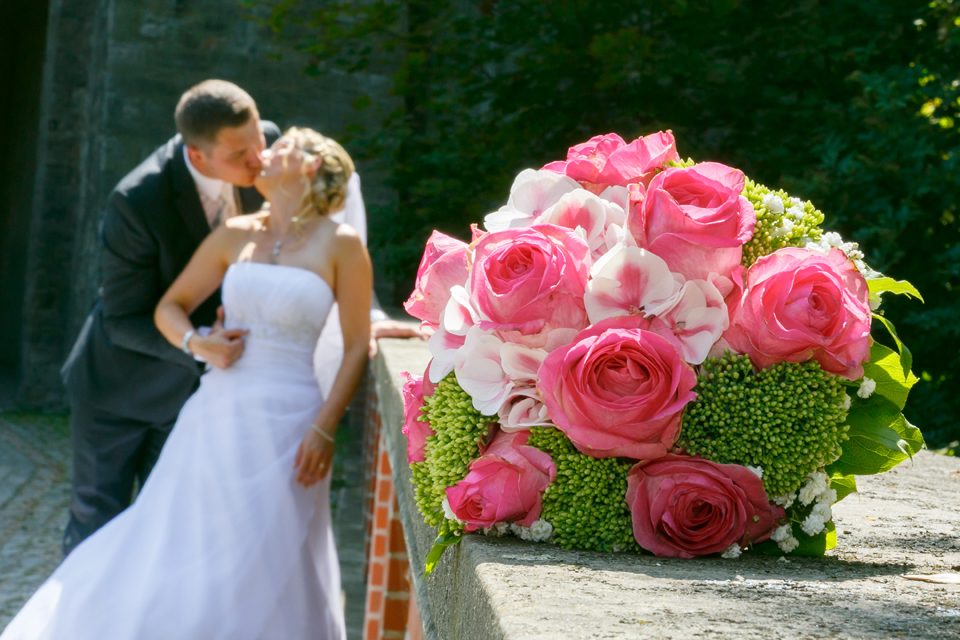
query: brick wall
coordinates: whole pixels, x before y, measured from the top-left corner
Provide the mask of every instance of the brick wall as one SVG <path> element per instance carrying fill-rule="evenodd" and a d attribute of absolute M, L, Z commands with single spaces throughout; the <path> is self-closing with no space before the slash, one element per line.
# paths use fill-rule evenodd
<path fill-rule="evenodd" d="M 375 389 L 370 385 L 368 400 L 368 416 L 364 432 L 367 495 L 366 505 L 367 535 L 367 593 L 363 640 L 422 640 L 422 633 L 416 603 L 411 590 L 408 559 L 395 491 L 379 413 Z"/>

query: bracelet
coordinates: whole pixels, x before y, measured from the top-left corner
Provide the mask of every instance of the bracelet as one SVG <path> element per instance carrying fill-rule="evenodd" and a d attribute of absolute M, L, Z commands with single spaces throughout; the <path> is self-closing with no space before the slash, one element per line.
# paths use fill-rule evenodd
<path fill-rule="evenodd" d="M 334 438 L 324 431 L 318 426 L 315 424 L 311 424 L 311 429 L 315 431 L 323 437 L 328 441 L 335 444 L 335 438 Z"/>
<path fill-rule="evenodd" d="M 184 335 L 181 345 L 181 350 L 187 355 L 193 357 L 193 353 L 189 347 L 189 342 L 192 337 L 198 333 L 195 329 L 189 329 Z"/>

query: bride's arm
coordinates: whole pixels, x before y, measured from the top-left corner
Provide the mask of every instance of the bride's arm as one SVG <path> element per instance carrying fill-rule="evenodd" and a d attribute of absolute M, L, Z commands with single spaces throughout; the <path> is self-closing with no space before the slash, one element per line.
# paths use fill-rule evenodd
<path fill-rule="evenodd" d="M 366 367 L 370 328 L 369 316 L 372 290 L 372 269 L 368 254 L 359 237 L 350 227 L 343 225 L 338 232 L 335 253 L 335 296 L 338 303 L 344 346 L 343 360 L 328 398 L 314 421 L 314 428 L 308 430 L 298 451 L 295 464 L 298 469 L 297 481 L 305 487 L 310 486 L 326 476 L 330 469 L 336 429 L 340 419 L 350 402 Z"/>
<path fill-rule="evenodd" d="M 220 287 L 230 262 L 236 232 L 223 225 L 210 234 L 201 244 L 187 265 L 161 299 L 154 313 L 154 320 L 161 333 L 173 345 L 180 349 L 187 333 L 194 329 L 189 317 L 196 309 Z M 188 347 L 190 351 L 218 368 L 227 369 L 242 355 L 244 330 L 218 330 L 205 337 L 195 333 L 189 340 Z"/>

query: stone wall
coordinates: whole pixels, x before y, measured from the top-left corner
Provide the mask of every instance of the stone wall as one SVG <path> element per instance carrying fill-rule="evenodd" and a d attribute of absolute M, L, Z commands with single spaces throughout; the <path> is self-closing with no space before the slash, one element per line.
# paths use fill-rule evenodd
<path fill-rule="evenodd" d="M 238 0 L 145 0 L 136 3 L 113 0 L 51 0 L 42 94 L 37 165 L 25 283 L 19 400 L 25 405 L 52 408 L 63 406 L 64 394 L 57 373 L 94 298 L 97 287 L 96 229 L 109 191 L 123 175 L 175 133 L 172 112 L 182 91 L 205 78 L 217 77 L 233 81 L 247 89 L 258 102 L 262 116 L 284 127 L 295 124 L 312 127 L 338 138 L 360 117 L 352 109 L 353 100 L 364 94 L 373 98 L 374 107 L 363 111 L 364 122 L 375 122 L 391 107 L 388 76 L 380 74 L 310 78 L 303 74 L 304 60 L 278 46 L 271 31 L 251 20 Z M 368 208 L 389 202 L 394 196 L 384 185 L 382 168 L 359 162 Z"/>
<path fill-rule="evenodd" d="M 565 550 L 554 545 L 470 534 L 458 545 L 448 548 L 434 572 L 425 579 L 422 568 L 437 532 L 424 524 L 415 503 L 402 427 L 404 421 L 401 371 L 422 372 L 431 357 L 426 345 L 420 341 L 383 339 L 374 369 L 383 448 L 387 453 L 382 469 L 390 468 L 395 508 L 383 514 L 396 514 L 402 523 L 415 606 L 410 607 L 423 624 L 407 627 L 427 639 L 468 640 L 688 639 L 692 638 L 743 639 L 780 638 L 794 640 L 904 637 L 940 640 L 960 638 L 960 492 L 960 459 L 924 451 L 886 474 L 856 478 L 860 490 L 833 507 L 839 545 L 824 558 L 783 558 L 746 554 L 734 560 L 714 557 L 689 560 L 628 553 L 611 554 Z M 911 574 L 941 574 L 941 584 L 931 584 L 906 578 Z M 373 608 L 368 595 L 368 622 Z"/>

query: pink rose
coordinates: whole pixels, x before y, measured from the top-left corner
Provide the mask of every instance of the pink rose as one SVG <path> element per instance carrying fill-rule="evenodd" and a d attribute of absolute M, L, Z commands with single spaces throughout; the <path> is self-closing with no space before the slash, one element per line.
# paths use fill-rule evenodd
<path fill-rule="evenodd" d="M 405 409 L 405 421 L 402 431 L 407 438 L 407 451 L 408 463 L 425 462 L 425 449 L 427 437 L 435 434 L 428 422 L 417 420 L 424 415 L 420 410 L 424 405 L 424 381 L 423 377 L 412 375 L 406 371 L 400 374 L 404 379 L 403 394 Z"/>
<path fill-rule="evenodd" d="M 474 258 L 469 277 L 470 298 L 480 318 L 478 325 L 481 329 L 496 331 L 504 341 L 520 343 L 530 347 L 551 349 L 566 342 L 587 324 L 583 298 L 591 261 L 589 246 L 572 230 L 546 224 L 489 233 L 474 243 Z"/>
<path fill-rule="evenodd" d="M 456 285 L 463 285 L 467 277 L 466 254 L 468 244 L 434 230 L 428 241 L 418 271 L 415 288 L 410 297 L 404 304 L 406 311 L 434 329 L 438 328 L 440 315 L 450 297 L 450 288 Z"/>
<path fill-rule="evenodd" d="M 629 226 L 640 246 L 650 250 L 665 260 L 671 270 L 691 279 L 707 280 L 711 271 L 728 278 L 741 261 L 743 244 L 752 238 L 756 220 L 752 205 L 741 194 L 744 187 L 744 173 L 721 164 L 708 162 L 685 168 L 668 168 L 652 180 L 641 203 L 635 205 L 630 215 Z"/>
<path fill-rule="evenodd" d="M 639 138 L 628 144 L 617 134 L 595 136 L 588 141 L 570 148 L 566 160 L 547 164 L 543 169 L 566 175 L 576 180 L 595 193 L 599 193 L 607 186 L 626 186 L 632 183 L 642 183 L 645 187 L 657 172 L 662 169 L 666 162 L 679 160 L 674 137 L 668 130 Z"/>
<path fill-rule="evenodd" d="M 657 319 L 648 320 L 638 316 L 621 316 L 604 320 L 580 332 L 573 342 L 549 354 L 540 369 L 538 387 L 554 424 L 567 435 L 580 452 L 599 458 L 621 456 L 639 459 L 663 457 L 676 441 L 680 430 L 681 413 L 686 404 L 695 398 L 696 374 L 684 360 L 681 346 L 666 324 Z"/>
<path fill-rule="evenodd" d="M 556 467 L 550 456 L 536 448 L 526 445 L 528 432 L 509 433 L 499 432 L 482 455 L 471 463 L 466 477 L 456 485 L 445 489 L 449 506 L 459 520 L 468 523 L 464 530 L 471 531 L 500 522 L 515 522 L 528 527 L 539 517 L 542 506 L 542 493 L 556 477 Z"/>
<path fill-rule="evenodd" d="M 869 359 L 871 318 L 868 286 L 865 279 L 841 250 L 835 248 L 828 254 L 797 248 L 784 248 L 760 259 L 748 270 L 741 267 L 734 275 L 735 290 L 729 299 L 731 325 L 724 337 L 736 351 L 749 355 L 755 366 L 764 368 L 778 362 L 801 362 L 816 358 L 823 370 L 854 380 L 863 376 L 862 363 Z"/>
<path fill-rule="evenodd" d="M 760 478 L 746 467 L 730 464 L 719 464 L 699 458 L 672 454 L 659 459 L 638 463 L 629 472 L 626 499 L 632 514 L 634 536 L 640 546 L 657 556 L 688 558 L 722 552 L 735 543 L 742 548 L 751 543 L 761 542 L 769 538 L 777 523 L 785 515 L 782 508 L 770 504 Z"/>

